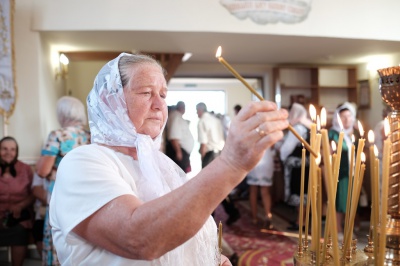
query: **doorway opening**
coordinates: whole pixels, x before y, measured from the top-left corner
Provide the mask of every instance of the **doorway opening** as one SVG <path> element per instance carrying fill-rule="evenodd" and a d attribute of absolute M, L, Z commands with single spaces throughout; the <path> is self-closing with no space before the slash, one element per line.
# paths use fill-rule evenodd
<path fill-rule="evenodd" d="M 186 108 L 185 114 L 183 116 L 184 119 L 190 121 L 189 127 L 195 141 L 194 147 L 190 155 L 191 171 L 188 175 L 189 179 L 190 178 L 196 175 L 201 169 L 201 157 L 199 151 L 200 145 L 198 142 L 197 125 L 199 120 L 197 114 L 196 109 L 196 105 L 201 102 L 205 103 L 209 112 L 213 111 L 216 114 L 226 114 L 226 96 L 225 91 L 221 90 L 174 90 L 170 86 L 166 100 L 168 106 L 176 105 L 178 101 L 184 101 Z"/>

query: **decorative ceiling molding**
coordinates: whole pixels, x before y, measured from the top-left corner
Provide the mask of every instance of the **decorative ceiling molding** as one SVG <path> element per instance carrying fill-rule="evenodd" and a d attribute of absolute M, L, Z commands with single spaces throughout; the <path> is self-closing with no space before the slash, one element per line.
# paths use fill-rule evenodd
<path fill-rule="evenodd" d="M 291 24 L 302 22 L 306 19 L 311 8 L 311 0 L 257 0 L 220 0 L 220 3 L 233 15 L 242 21 L 248 17 L 254 22 L 258 24 L 266 24 L 270 23 L 274 24 L 280 22 Z"/>

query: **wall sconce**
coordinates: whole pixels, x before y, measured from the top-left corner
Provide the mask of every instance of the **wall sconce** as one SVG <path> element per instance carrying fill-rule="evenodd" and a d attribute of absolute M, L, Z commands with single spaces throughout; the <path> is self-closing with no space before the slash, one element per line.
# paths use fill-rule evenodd
<path fill-rule="evenodd" d="M 69 60 L 65 54 L 61 53 L 59 57 L 59 66 L 60 67 L 56 68 L 56 76 L 55 74 L 56 81 L 60 76 L 62 79 L 66 79 L 68 75 L 68 68 Z"/>

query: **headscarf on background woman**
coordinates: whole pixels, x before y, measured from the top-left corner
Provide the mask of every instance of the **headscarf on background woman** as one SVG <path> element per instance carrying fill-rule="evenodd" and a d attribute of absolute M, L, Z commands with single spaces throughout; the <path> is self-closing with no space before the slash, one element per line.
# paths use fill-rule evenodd
<path fill-rule="evenodd" d="M 0 155 L 0 164 L 1 176 L 2 176 L 7 172 L 11 174 L 11 176 L 15 178 L 17 174 L 17 172 L 15 168 L 15 164 L 16 164 L 18 160 L 19 150 L 18 144 L 14 138 L 7 136 L 0 140 L 0 146 L 1 148 L 1 143 L 3 143 L 3 141 L 11 140 L 15 142 L 16 144 L 16 154 L 14 158 L 11 162 L 6 162 Z"/>
<path fill-rule="evenodd" d="M 352 136 L 354 128 L 356 121 L 356 110 L 353 104 L 349 102 L 346 102 L 342 104 L 335 110 L 332 120 L 332 125 L 331 130 L 335 130 L 337 132 L 341 132 L 342 129 L 338 121 L 338 117 L 342 111 L 347 110 L 351 113 L 353 120 L 353 121 L 349 127 L 343 129 L 344 133 L 344 140 L 346 143 L 347 147 L 351 147 L 352 145 L 351 134 Z"/>

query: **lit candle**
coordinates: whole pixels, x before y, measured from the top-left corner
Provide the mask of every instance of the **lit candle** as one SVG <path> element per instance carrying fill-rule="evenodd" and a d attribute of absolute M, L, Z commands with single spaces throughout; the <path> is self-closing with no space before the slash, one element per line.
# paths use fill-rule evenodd
<path fill-rule="evenodd" d="M 354 146 L 355 140 L 355 138 L 353 134 L 351 137 L 352 143 L 350 156 L 349 173 L 349 181 L 348 188 L 346 205 L 345 224 L 345 231 L 347 227 L 348 229 L 349 218 L 350 208 L 350 204 L 352 189 L 354 181 L 353 173 L 354 163 L 355 145 Z"/>
<path fill-rule="evenodd" d="M 309 221 L 312 197 L 312 184 L 313 186 L 312 180 L 312 176 L 311 165 L 312 157 L 310 157 L 309 177 L 307 193 L 306 215 L 305 228 L 305 236 L 307 243 L 307 247 L 308 245 L 308 239 L 309 225 Z M 311 127 L 310 133 L 310 137 L 311 143 L 313 142 L 315 137 L 316 131 L 316 127 L 315 123 L 311 123 L 310 129 Z M 310 116 L 313 121 L 314 122 L 315 121 L 316 113 L 315 107 L 312 104 L 309 106 Z"/>
<path fill-rule="evenodd" d="M 317 170 L 317 182 L 318 186 L 317 195 L 317 215 L 318 220 L 317 233 L 317 251 L 316 256 L 317 254 L 316 260 L 317 258 L 317 265 L 320 265 L 320 243 L 322 227 L 322 181 L 321 168 L 319 167 L 321 160 L 321 158 L 320 153 L 316 160 Z"/>
<path fill-rule="evenodd" d="M 388 136 L 384 141 L 383 157 L 382 166 L 382 188 L 381 203 L 382 207 L 380 228 L 379 247 L 379 266 L 384 264 L 385 251 L 386 243 L 386 234 L 387 212 L 388 205 L 387 202 L 388 197 L 389 175 L 390 160 L 391 142 L 389 137 L 390 129 L 390 125 L 386 117 L 384 122 L 385 136 Z"/>
<path fill-rule="evenodd" d="M 339 174 L 340 164 L 341 159 L 343 142 L 344 136 L 344 128 L 340 117 L 338 113 L 337 116 L 337 120 L 341 129 L 341 130 L 339 133 L 338 143 L 337 148 L 337 153 L 336 151 L 337 156 L 336 161 L 334 165 L 334 178 L 336 183 L 337 183 Z"/>
<path fill-rule="evenodd" d="M 304 216 L 303 218 L 304 199 L 304 195 L 305 177 L 305 173 L 306 155 L 306 151 L 303 144 L 302 152 L 301 167 L 301 182 L 300 197 L 300 201 L 299 220 L 299 240 L 298 244 L 300 248 L 302 245 L 302 232 L 303 222 Z"/>
<path fill-rule="evenodd" d="M 376 199 L 374 193 L 374 168 L 375 164 L 374 141 L 374 134 L 372 130 L 369 130 L 368 133 L 369 150 L 370 162 L 370 176 L 371 196 L 372 196 L 370 221 L 370 229 L 372 226 L 372 231 L 370 230 L 372 240 L 375 241 L 375 239 L 373 239 L 374 233 L 373 235 L 373 230 L 375 230 L 374 220 L 375 210 L 374 206 L 374 202 Z"/>
<path fill-rule="evenodd" d="M 222 50 L 221 46 L 219 46 L 216 53 L 216 58 L 218 58 L 219 62 L 225 66 L 238 80 L 242 82 L 242 84 L 246 86 L 260 101 L 263 101 L 264 99 L 255 89 L 251 87 L 237 71 L 222 57 Z M 296 131 L 290 124 L 288 128 L 295 136 L 306 148 L 310 153 L 314 154 L 315 157 L 317 157 L 317 154 L 311 147 Z"/>
<path fill-rule="evenodd" d="M 311 184 L 311 190 L 308 195 L 310 197 L 311 203 L 312 217 L 311 215 L 312 221 L 312 229 L 311 236 L 312 234 L 311 244 L 312 250 L 316 252 L 317 250 L 317 232 L 318 228 L 317 209 L 317 179 L 316 164 L 315 160 L 317 156 L 310 154 L 309 181 Z M 316 110 L 314 106 L 310 103 L 309 109 L 311 118 L 313 122 L 310 127 L 310 141 L 312 149 L 315 149 L 317 137 L 316 126 Z"/>
<path fill-rule="evenodd" d="M 331 216 L 329 224 L 330 228 L 327 229 L 331 232 L 333 244 L 333 251 L 334 265 L 340 265 L 339 256 L 338 242 L 337 229 L 337 225 L 336 220 L 334 216 L 336 212 L 335 207 L 335 201 L 336 197 L 335 192 L 333 181 L 332 174 L 332 170 L 330 158 L 330 152 L 331 148 L 329 142 L 328 133 L 326 129 L 321 129 L 322 139 L 322 145 L 324 160 L 324 164 L 325 180 L 327 185 L 328 199 L 328 211 Z M 327 117 L 323 118 L 321 113 L 321 122 L 322 126 L 326 125 L 326 118 Z"/>
<path fill-rule="evenodd" d="M 354 224 L 354 222 L 359 196 L 359 190 L 361 190 L 363 176 L 360 175 L 361 167 L 361 158 L 363 153 L 363 149 L 365 144 L 365 139 L 363 138 L 364 134 L 364 131 L 361 123 L 358 120 L 358 126 L 360 133 L 360 137 L 361 137 L 358 141 L 357 151 L 356 164 L 354 173 L 353 188 L 351 195 L 351 202 L 349 215 L 348 226 L 345 230 L 344 237 L 345 243 L 344 250 L 348 250 L 350 246 Z M 347 209 L 346 212 L 347 214 Z"/>

